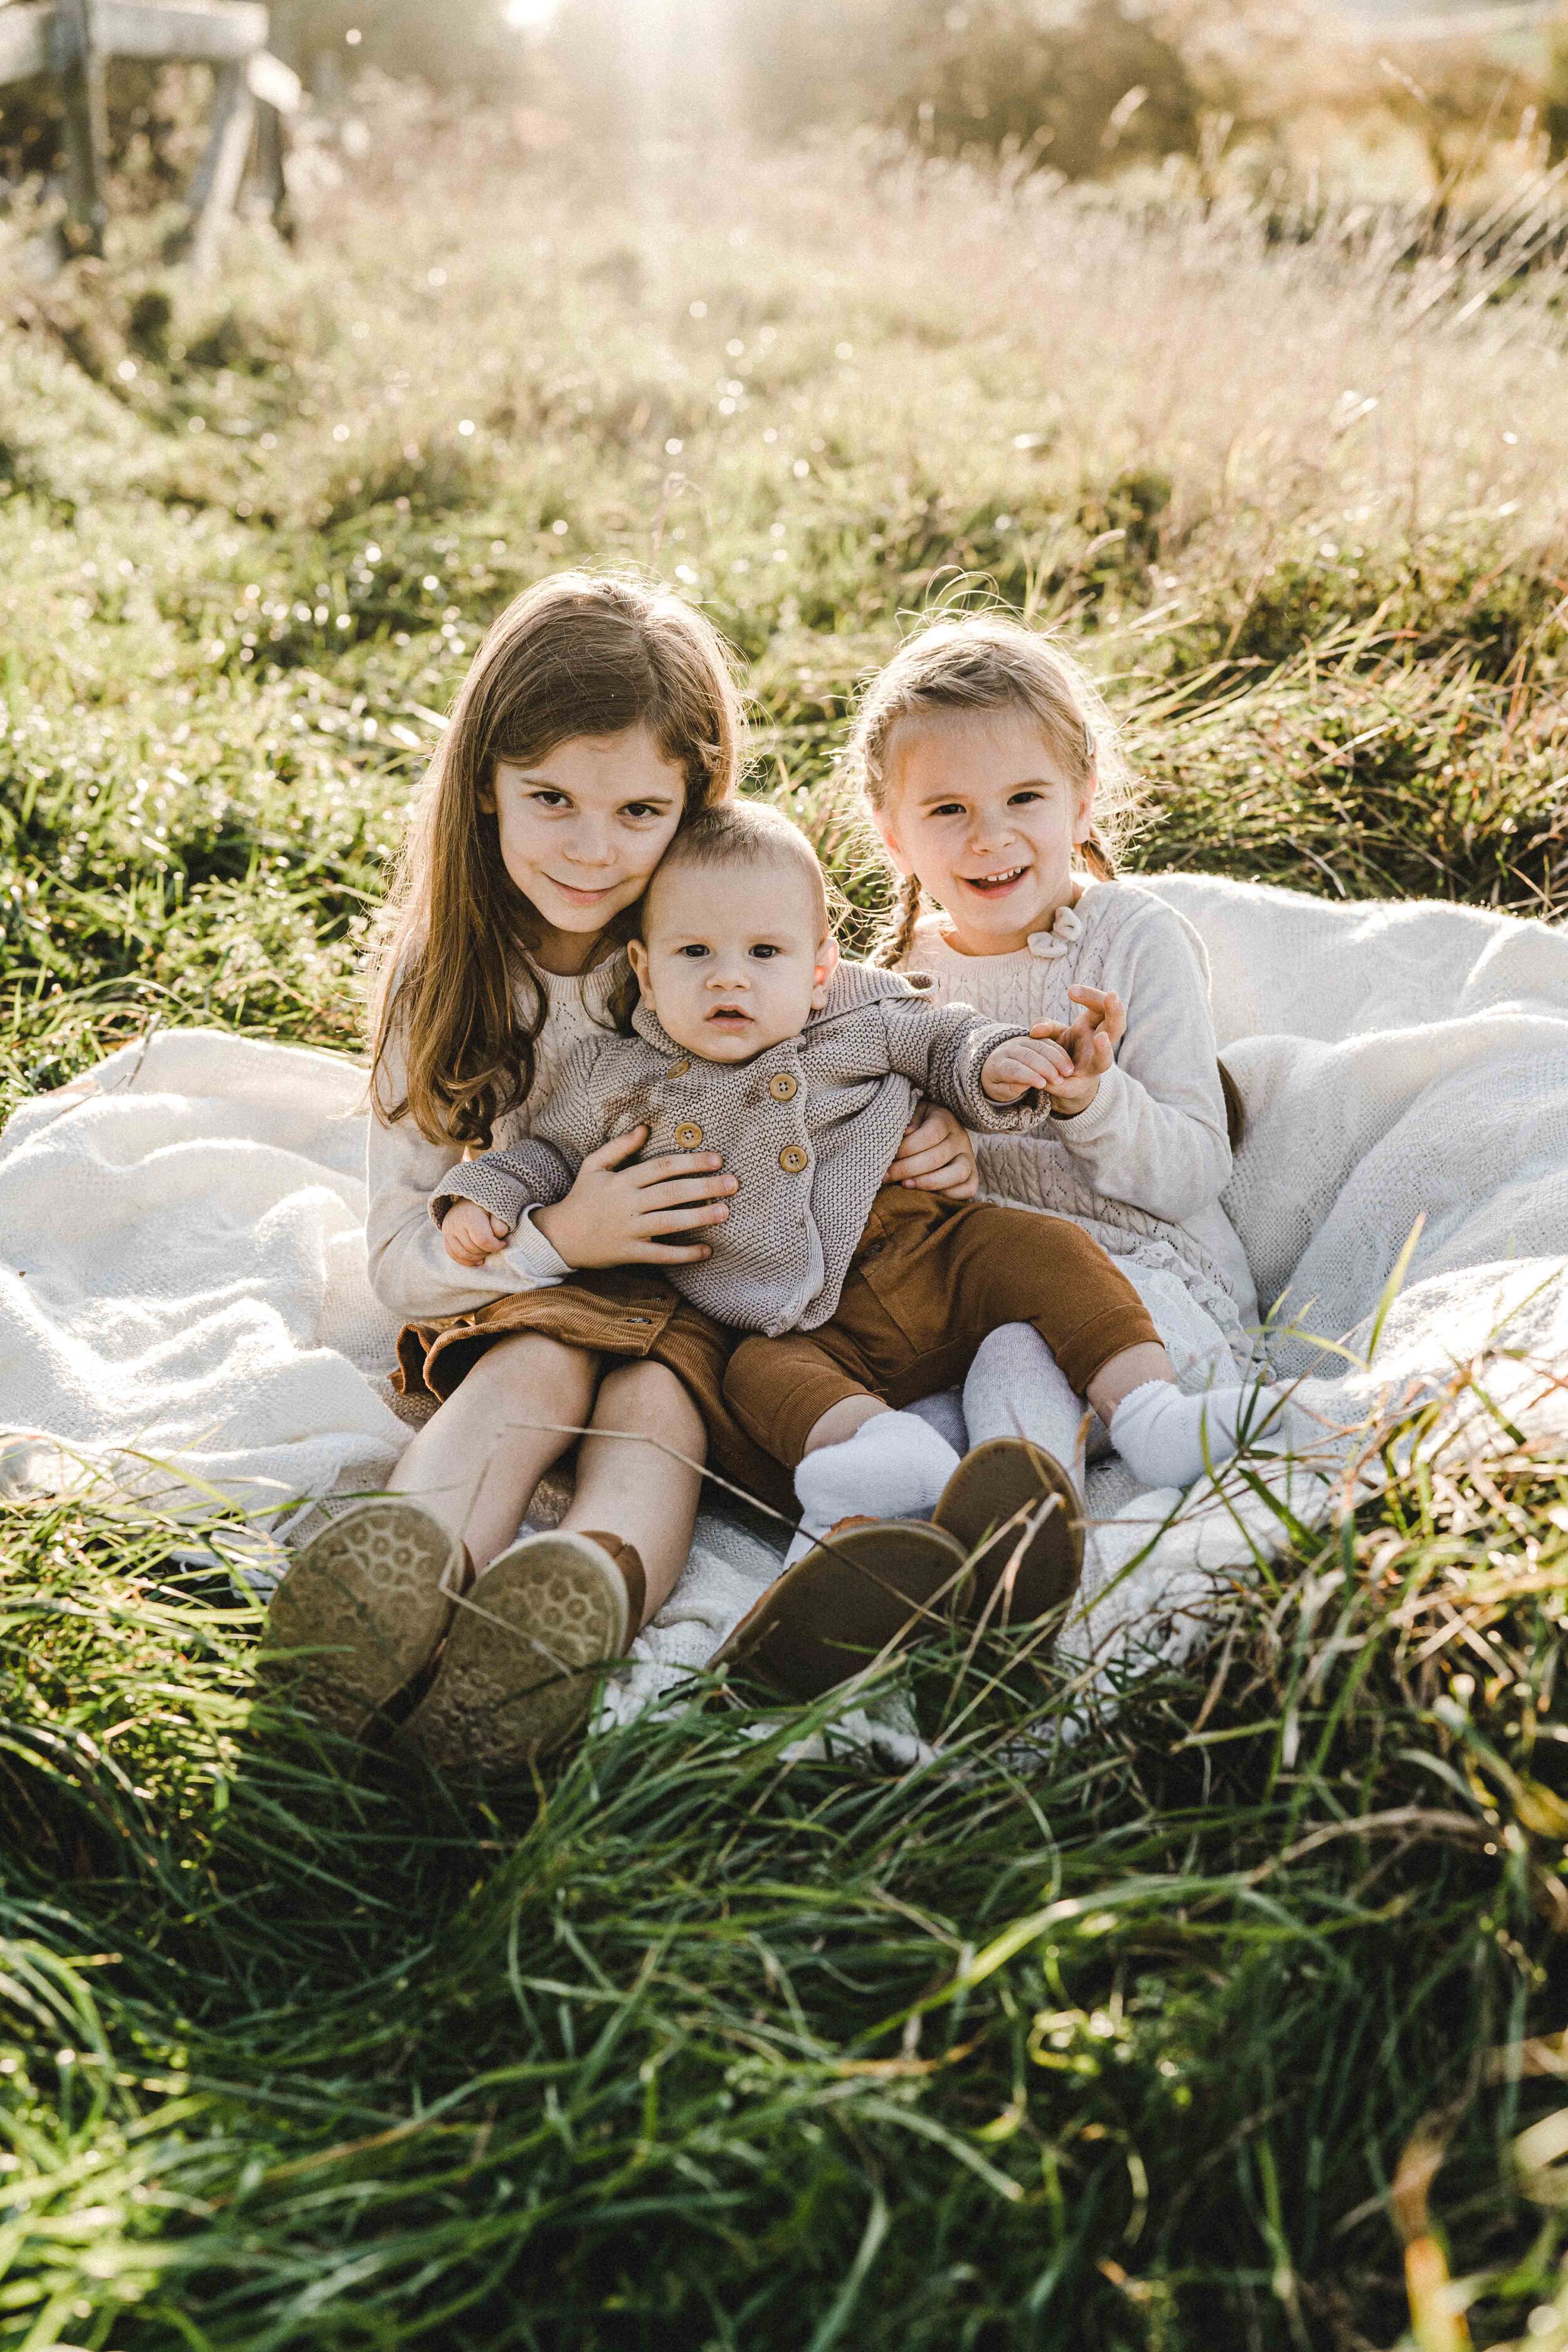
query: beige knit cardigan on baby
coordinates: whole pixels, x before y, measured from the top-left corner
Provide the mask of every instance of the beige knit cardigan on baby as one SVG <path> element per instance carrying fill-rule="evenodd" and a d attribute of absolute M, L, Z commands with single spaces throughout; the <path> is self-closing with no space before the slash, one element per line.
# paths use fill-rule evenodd
<path fill-rule="evenodd" d="M 725 1223 L 704 1231 L 713 1256 L 669 1269 L 675 1286 L 720 1323 L 768 1335 L 818 1327 L 831 1317 L 874 1202 L 921 1095 L 946 1107 L 973 1129 L 1022 1134 L 1045 1115 L 1036 1097 L 1006 1108 L 990 1102 L 979 1084 L 982 1064 L 1000 1045 L 1027 1033 L 1026 1024 L 991 1023 L 963 1005 L 940 1006 L 904 978 L 861 965 L 841 963 L 805 1029 L 740 1066 L 702 1061 L 671 1040 L 646 1001 L 635 1010 L 632 1036 L 607 1035 L 581 1046 L 563 1068 L 531 1137 L 448 1171 L 431 1198 L 437 1223 L 457 1198 L 474 1200 L 516 1229 L 530 1207 L 563 1198 L 583 1157 L 610 1138 L 646 1123 L 651 1133 L 640 1158 L 699 1150 L 719 1151 L 740 1183 Z"/>

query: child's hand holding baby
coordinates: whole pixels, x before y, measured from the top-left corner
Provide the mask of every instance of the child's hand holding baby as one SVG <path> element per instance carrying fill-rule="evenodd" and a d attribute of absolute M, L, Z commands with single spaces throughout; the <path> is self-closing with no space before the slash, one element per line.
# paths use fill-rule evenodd
<path fill-rule="evenodd" d="M 1111 1067 L 1115 1048 L 1126 1032 L 1126 1013 L 1121 1000 L 1112 992 L 1074 987 L 1068 996 L 1084 1009 L 1070 1025 L 1047 1023 L 1035 1024 L 1028 1039 L 1015 1040 L 988 1055 L 981 1073 L 982 1087 L 989 1098 L 999 1103 L 1016 1102 L 1030 1089 L 1043 1091 L 1057 1117 L 1072 1118 L 1089 1108 L 1098 1093 L 1100 1077 Z"/>
<path fill-rule="evenodd" d="M 476 1202 L 461 1200 L 455 1202 L 443 1218 L 440 1230 L 448 1255 L 457 1264 L 474 1268 L 482 1266 L 488 1258 L 505 1248 L 512 1228 Z"/>

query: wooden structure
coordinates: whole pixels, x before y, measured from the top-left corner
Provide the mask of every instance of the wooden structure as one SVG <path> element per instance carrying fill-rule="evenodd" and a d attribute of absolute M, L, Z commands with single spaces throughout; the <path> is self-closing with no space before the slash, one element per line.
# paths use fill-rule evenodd
<path fill-rule="evenodd" d="M 254 137 L 258 142 L 275 218 L 284 211 L 283 122 L 301 104 L 300 84 L 291 70 L 268 51 L 268 10 L 259 0 L 15 0 L 0 8 L 0 86 L 47 74 L 58 91 L 65 122 L 66 251 L 101 252 L 107 213 L 103 192 L 107 142 L 104 67 L 110 58 L 205 62 L 215 68 L 215 94 L 207 143 L 189 189 L 187 224 L 178 246 L 198 270 L 210 266 L 222 224 L 233 210 Z"/>

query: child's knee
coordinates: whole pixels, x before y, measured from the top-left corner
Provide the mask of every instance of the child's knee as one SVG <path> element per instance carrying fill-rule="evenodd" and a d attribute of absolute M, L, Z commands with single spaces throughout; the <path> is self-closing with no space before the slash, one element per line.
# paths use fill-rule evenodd
<path fill-rule="evenodd" d="M 546 1390 L 552 1398 L 593 1392 L 598 1360 L 593 1354 L 541 1333 L 521 1332 L 497 1340 L 481 1356 L 468 1377 L 470 1382 L 479 1378 L 485 1385 L 507 1395 Z"/>
<path fill-rule="evenodd" d="M 641 1360 L 622 1363 L 607 1373 L 599 1389 L 599 1408 L 595 1419 L 612 1419 L 618 1425 L 635 1424 L 638 1430 L 678 1444 L 681 1452 L 700 1459 L 706 1453 L 707 1431 L 700 1410 L 679 1377 L 663 1363 Z"/>

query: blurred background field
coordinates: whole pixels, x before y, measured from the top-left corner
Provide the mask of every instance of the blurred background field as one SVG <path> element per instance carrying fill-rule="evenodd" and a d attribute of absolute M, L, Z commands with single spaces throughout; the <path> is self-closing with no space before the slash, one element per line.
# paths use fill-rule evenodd
<path fill-rule="evenodd" d="M 57 1084 L 156 1017 L 356 1048 L 361 961 L 407 798 L 488 616 L 548 567 L 612 558 L 650 566 L 712 611 L 751 670 L 759 789 L 813 830 L 858 908 L 880 901 L 832 766 L 856 684 L 933 599 L 994 597 L 1068 630 L 1107 685 L 1150 791 L 1135 863 L 1217 870 L 1342 897 L 1436 895 L 1556 919 L 1564 879 L 1563 52 L 1550 11 L 1475 8 L 1456 22 L 1237 10 L 563 0 L 558 16 L 331 1 L 274 21 L 312 94 L 289 160 L 295 242 L 243 215 L 202 280 L 161 258 L 205 102 L 200 70 L 114 69 L 109 251 L 39 275 L 57 132 L 46 90 L 5 93 L 0 416 L 0 1070 L 6 1102 Z M 1568 2342 L 1553 2090 L 1564 2004 L 1568 1474 L 1524 1455 L 1492 1475 L 1413 1482 L 1241 1596 L 1223 1649 L 1065 1745 L 1074 1699 L 1046 1664 L 931 1658 L 921 1697 L 940 1759 L 909 1785 L 784 1758 L 785 1727 L 727 1711 L 616 1735 L 527 1787 L 462 1803 L 251 1715 L 255 1612 L 171 1558 L 174 1538 L 71 1505 L 5 1507 L 0 1640 L 0 2346 L 579 2347 L 1333 2347 Z"/>

